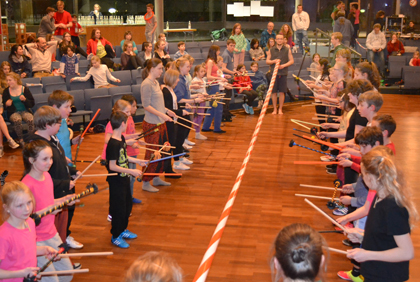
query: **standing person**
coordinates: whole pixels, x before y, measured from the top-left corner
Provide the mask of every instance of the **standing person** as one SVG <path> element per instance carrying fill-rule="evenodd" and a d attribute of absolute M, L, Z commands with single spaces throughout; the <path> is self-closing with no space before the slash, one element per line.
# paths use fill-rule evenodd
<path fill-rule="evenodd" d="M 221 55 L 223 59 L 222 70 L 225 75 L 225 78 L 229 79 L 233 74 L 234 76 L 236 72 L 234 68 L 234 61 L 233 57 L 234 57 L 233 53 L 236 45 L 235 41 L 232 39 L 228 39 L 226 43 L 227 45 L 226 49 L 225 49 Z M 231 122 L 234 116 L 229 110 L 229 103 L 224 103 L 223 108 L 222 121 Z M 232 96 L 232 89 L 226 89 L 226 98 L 231 98 Z"/>
<path fill-rule="evenodd" d="M 334 25 L 333 31 L 336 32 L 340 32 L 343 36 L 343 37 L 342 41 L 345 46 L 350 46 L 350 43 L 354 34 L 354 29 L 352 24 L 349 20 L 345 18 L 345 12 L 340 10 L 337 14 L 337 18 Z"/>
<path fill-rule="evenodd" d="M 313 62 L 312 62 L 310 66 L 311 72 L 310 70 L 310 75 L 316 78 L 321 74 L 321 70 L 320 59 L 321 59 L 319 54 L 317 53 L 315 53 L 312 57 Z"/>
<path fill-rule="evenodd" d="M 17 44 L 12 46 L 9 57 L 8 62 L 10 63 L 11 67 L 11 71 L 16 73 L 20 75 L 22 79 L 23 78 L 31 77 L 32 73 L 32 70 L 30 64 L 27 59 L 24 55 L 24 51 L 22 45 Z"/>
<path fill-rule="evenodd" d="M 330 65 L 332 66 L 330 67 L 334 67 L 336 60 L 337 52 L 342 49 L 343 49 L 347 48 L 341 43 L 343 38 L 343 35 L 339 32 L 335 32 L 331 34 L 331 44 L 333 45 L 334 49 L 333 48 L 333 53 Z"/>
<path fill-rule="evenodd" d="M 61 1 L 57 1 L 57 11 L 54 15 L 55 24 L 58 25 L 54 34 L 55 37 L 61 39 L 63 34 L 68 31 L 68 29 L 72 27 L 73 23 L 72 18 L 70 13 L 64 10 L 64 2 L 60 0 Z"/>
<path fill-rule="evenodd" d="M 367 53 L 367 59 L 369 63 L 375 62 L 382 76 L 384 73 L 385 65 L 384 50 L 387 44 L 385 34 L 380 31 L 381 27 L 379 23 L 376 23 L 372 32 L 368 34 L 366 42 L 366 46 L 368 50 Z"/>
<path fill-rule="evenodd" d="M 345 14 L 345 3 L 342 1 L 338 1 L 334 7 L 332 14 L 331 12 L 332 24 L 333 28 L 335 24 L 335 20 L 337 19 L 337 13 L 341 11 L 343 11 Z"/>
<path fill-rule="evenodd" d="M 267 56 L 266 62 L 270 67 L 270 75 L 272 76 L 275 66 L 278 62 L 280 64 L 273 89 L 272 97 L 273 107 L 274 109 L 272 115 L 283 114 L 282 109 L 284 103 L 285 95 L 287 91 L 287 80 L 288 66 L 292 65 L 294 62 L 293 56 L 290 49 L 284 44 L 285 42 L 283 34 L 276 34 L 276 43 L 275 47 L 271 48 Z M 277 95 L 279 95 L 279 108 L 277 112 Z M 271 82 L 271 76 L 269 80 Z"/>
<path fill-rule="evenodd" d="M 360 12 L 359 5 L 357 2 L 353 2 L 351 3 L 350 4 L 350 12 L 349 17 L 348 17 L 351 22 L 353 26 L 354 32 L 351 41 L 350 45 L 351 47 L 355 47 L 355 41 L 358 37 L 359 28 L 360 20 Z"/>
<path fill-rule="evenodd" d="M 36 43 L 30 43 L 25 45 L 32 58 L 31 60 L 33 76 L 41 78 L 47 76 L 53 76 L 51 70 L 52 56 L 55 55 L 57 47 L 57 41 L 51 41 L 47 43 L 45 38 L 39 37 L 36 41 Z"/>
<path fill-rule="evenodd" d="M 206 84 L 207 80 L 205 77 L 206 73 L 205 66 L 204 64 L 200 64 L 195 67 L 194 70 L 192 83 L 194 83 L 200 87 L 198 89 L 194 89 L 194 92 L 199 93 L 202 95 L 206 96 L 208 95 L 206 91 Z M 208 138 L 200 133 L 201 127 L 202 121 L 203 123 L 204 116 L 200 115 L 194 115 L 194 117 L 193 122 L 199 125 L 194 125 L 194 128 L 196 132 L 195 136 L 195 140 L 196 139 L 206 140 Z M 200 113 L 204 113 L 206 111 L 202 108 L 197 108 L 193 109 L 193 111 L 198 114 Z M 195 104 L 196 107 L 204 107 L 206 104 L 206 102 L 202 102 L 198 104 Z"/>
<path fill-rule="evenodd" d="M 296 39 L 299 47 L 302 53 L 303 54 L 304 54 L 303 43 L 305 44 L 305 47 L 309 47 L 309 42 L 307 34 L 307 29 L 309 28 L 310 22 L 310 18 L 308 13 L 303 11 L 303 7 L 301 3 L 297 7 L 297 12 L 293 14 L 292 19 L 292 25 L 296 35 Z"/>
<path fill-rule="evenodd" d="M 383 10 L 379 10 L 381 11 L 378 11 L 375 17 L 374 24 L 374 25 L 376 24 L 380 24 L 380 30 L 383 30 L 385 25 L 385 12 Z"/>
<path fill-rule="evenodd" d="M 47 35 L 51 35 L 56 29 L 59 25 L 58 24 L 54 24 L 54 20 L 53 18 L 56 11 L 54 8 L 50 7 L 49 6 L 46 10 L 47 14 L 42 19 L 39 26 L 38 33 L 38 37 L 42 37 L 46 39 Z"/>
<path fill-rule="evenodd" d="M 78 22 L 78 20 L 77 15 L 73 14 L 72 16 L 72 20 L 73 24 L 72 27 L 70 27 L 69 31 L 71 36 L 71 40 L 76 46 L 76 47 L 80 48 L 80 43 L 79 34 L 84 32 L 85 31 Z"/>
<path fill-rule="evenodd" d="M 268 42 L 269 38 L 271 38 L 275 39 L 276 34 L 274 31 L 274 24 L 273 22 L 269 22 L 267 25 L 267 29 L 264 30 L 261 35 L 260 45 L 262 48 L 266 47 Z"/>
<path fill-rule="evenodd" d="M 244 64 L 245 52 L 247 45 L 247 41 L 241 29 L 241 25 L 237 22 L 233 27 L 232 31 L 232 35 L 229 38 L 234 40 L 236 44 L 236 46 L 233 53 L 234 53 L 234 68 L 236 69 L 237 65 L 240 64 Z"/>
<path fill-rule="evenodd" d="M 146 5 L 147 12 L 144 16 L 144 20 L 146 21 L 146 25 L 145 30 L 146 41 L 151 43 L 153 46 L 153 44 L 155 41 L 155 31 L 157 27 L 157 22 L 156 17 L 153 11 L 154 6 L 152 6 L 154 5 L 150 3 Z"/>
<path fill-rule="evenodd" d="M 99 29 L 95 28 L 92 29 L 91 38 L 87 43 L 87 54 L 90 55 L 90 54 L 97 55 L 100 59 L 102 64 L 106 64 L 108 68 L 115 68 L 115 65 L 112 59 L 112 58 L 116 57 L 115 51 L 113 48 L 112 43 L 107 40 L 101 36 L 101 33 Z"/>
<path fill-rule="evenodd" d="M 100 11 L 101 8 L 99 4 L 94 4 L 93 9 L 94 10 L 90 12 L 88 16 L 90 17 L 94 17 L 94 23 L 97 24 L 97 21 L 98 17 L 103 17 L 103 15 Z"/>

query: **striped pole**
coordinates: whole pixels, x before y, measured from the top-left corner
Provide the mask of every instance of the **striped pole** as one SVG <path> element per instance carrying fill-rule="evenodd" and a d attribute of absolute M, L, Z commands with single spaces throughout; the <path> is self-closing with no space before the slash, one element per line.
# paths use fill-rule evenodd
<path fill-rule="evenodd" d="M 193 282 L 202 282 L 206 281 L 207 276 L 223 233 L 225 227 L 237 194 L 252 152 L 258 136 L 271 96 L 280 63 L 276 63 L 268 91 L 255 129 L 248 149 L 244 160 L 235 182 L 223 211 L 205 254 L 194 278 Z"/>

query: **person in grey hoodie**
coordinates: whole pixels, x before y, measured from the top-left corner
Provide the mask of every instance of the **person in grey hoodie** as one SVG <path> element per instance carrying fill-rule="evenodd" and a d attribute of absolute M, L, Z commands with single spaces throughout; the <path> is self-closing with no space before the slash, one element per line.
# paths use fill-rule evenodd
<path fill-rule="evenodd" d="M 350 44 L 351 39 L 354 33 L 354 29 L 352 24 L 351 21 L 345 18 L 345 12 L 340 10 L 337 14 L 337 20 L 336 20 L 334 25 L 333 32 L 338 32 L 342 33 L 343 36 L 342 43 L 343 44 L 348 47 Z"/>

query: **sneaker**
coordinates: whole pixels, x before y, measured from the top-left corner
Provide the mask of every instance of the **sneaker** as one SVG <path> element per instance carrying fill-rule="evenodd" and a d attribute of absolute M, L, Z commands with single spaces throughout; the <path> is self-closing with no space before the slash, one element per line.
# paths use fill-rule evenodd
<path fill-rule="evenodd" d="M 138 204 L 142 203 L 142 200 L 138 199 L 133 197 L 133 202 L 134 204 Z"/>
<path fill-rule="evenodd" d="M 182 158 L 180 158 L 179 161 L 186 165 L 190 165 L 193 164 L 193 161 L 190 160 L 184 157 Z"/>
<path fill-rule="evenodd" d="M 223 130 L 218 130 L 220 131 L 212 131 L 215 133 L 222 134 L 227 132 Z"/>
<path fill-rule="evenodd" d="M 350 247 L 352 247 L 352 243 L 349 239 L 345 239 L 343 240 L 342 241 L 343 245 Z"/>
<path fill-rule="evenodd" d="M 15 149 L 19 147 L 19 144 L 15 142 L 11 137 L 8 141 L 7 139 L 9 146 L 10 147 L 13 149 Z"/>
<path fill-rule="evenodd" d="M 252 106 L 250 106 L 248 107 L 250 115 L 254 115 L 254 111 Z"/>
<path fill-rule="evenodd" d="M 66 242 L 68 246 L 75 249 L 79 249 L 83 248 L 83 244 L 80 243 L 76 241 L 73 237 L 69 236 L 66 238 Z"/>
<path fill-rule="evenodd" d="M 113 244 L 118 247 L 126 249 L 127 248 L 129 248 L 129 244 L 123 239 L 122 234 L 124 233 L 122 233 L 118 236 L 120 237 L 115 238 L 112 236 L 111 240 L 112 244 Z"/>
<path fill-rule="evenodd" d="M 207 137 L 203 135 L 200 133 L 196 133 L 195 138 L 197 140 L 207 140 Z"/>
<path fill-rule="evenodd" d="M 156 188 L 151 185 L 150 182 L 144 182 L 143 180 L 143 183 L 142 190 L 154 193 L 159 192 L 159 189 Z"/>
<path fill-rule="evenodd" d="M 186 144 L 190 146 L 194 146 L 196 143 L 193 142 L 188 140 L 189 139 L 185 139 L 184 142 L 184 144 Z"/>
<path fill-rule="evenodd" d="M 108 222 L 112 222 L 112 216 L 109 214 L 108 213 L 107 220 Z"/>
<path fill-rule="evenodd" d="M 156 178 L 153 178 L 153 185 L 158 186 L 171 186 L 171 183 L 169 182 L 164 181 L 158 177 L 154 177 Z"/>
<path fill-rule="evenodd" d="M 355 277 L 351 274 L 351 270 L 349 271 L 339 271 L 337 274 L 340 278 L 348 281 L 359 282 L 364 282 L 363 276 L 361 275 L 357 276 L 359 277 Z"/>
<path fill-rule="evenodd" d="M 336 170 L 327 168 L 326 171 L 328 174 L 336 175 Z"/>
<path fill-rule="evenodd" d="M 333 161 L 336 159 L 330 156 L 322 156 L 321 155 L 320 160 L 326 162 Z"/>
<path fill-rule="evenodd" d="M 81 269 L 82 266 L 81 263 L 73 263 L 72 265 L 74 270 Z"/>
<path fill-rule="evenodd" d="M 182 145 L 184 149 L 189 150 L 193 148 L 192 146 L 188 145 L 185 143 Z"/>
<path fill-rule="evenodd" d="M 208 129 L 201 129 L 202 132 L 210 132 L 214 130 Z"/>
<path fill-rule="evenodd" d="M 244 103 L 242 106 L 247 114 L 249 114 L 249 112 L 248 105 Z"/>
<path fill-rule="evenodd" d="M 343 216 L 347 214 L 348 212 L 348 208 L 344 206 L 343 206 L 341 207 L 340 207 L 337 209 L 333 211 L 333 214 L 337 216 Z"/>
<path fill-rule="evenodd" d="M 2 145 L 0 148 L 0 158 L 4 156 L 4 150 Z"/>
<path fill-rule="evenodd" d="M 127 239 L 136 239 L 138 236 L 135 234 L 131 232 L 127 229 L 123 231 L 120 236 L 122 236 L 122 238 Z"/>
<path fill-rule="evenodd" d="M 174 170 L 190 170 L 190 167 L 189 167 L 180 161 L 175 161 L 173 167 Z"/>

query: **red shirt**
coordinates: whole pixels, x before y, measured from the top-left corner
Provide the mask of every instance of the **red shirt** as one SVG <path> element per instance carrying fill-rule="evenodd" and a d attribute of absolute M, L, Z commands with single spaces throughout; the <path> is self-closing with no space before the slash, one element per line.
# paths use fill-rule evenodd
<path fill-rule="evenodd" d="M 56 11 L 53 17 L 55 21 L 55 25 L 56 24 L 62 23 L 67 25 L 68 24 L 73 21 L 70 13 L 66 11 L 63 11 L 63 13 L 57 12 Z M 57 35 L 62 35 L 65 33 L 63 32 L 68 32 L 68 28 L 62 29 L 64 28 L 57 28 L 54 34 Z"/>
<path fill-rule="evenodd" d="M 89 39 L 89 41 L 87 43 L 87 54 L 93 53 L 93 55 L 96 55 L 97 47 L 98 40 L 96 39 Z M 106 43 L 107 44 L 111 46 L 111 48 L 113 48 L 112 44 L 107 40 L 103 38 L 101 39 L 100 39 L 103 46 L 105 47 Z"/>
<path fill-rule="evenodd" d="M 71 36 L 78 36 L 81 28 L 82 28 L 80 24 L 78 23 L 73 23 L 73 25 L 74 26 L 70 27 L 69 31 L 70 29 L 69 33 L 70 31 Z"/>
<path fill-rule="evenodd" d="M 233 85 L 236 87 L 245 87 L 245 88 L 249 86 L 251 87 L 250 89 L 252 89 L 252 85 L 252 81 L 251 81 L 249 76 L 243 75 L 239 76 L 236 76 L 234 79 Z M 243 90 L 247 90 L 245 89 L 238 89 L 240 94 Z"/>

